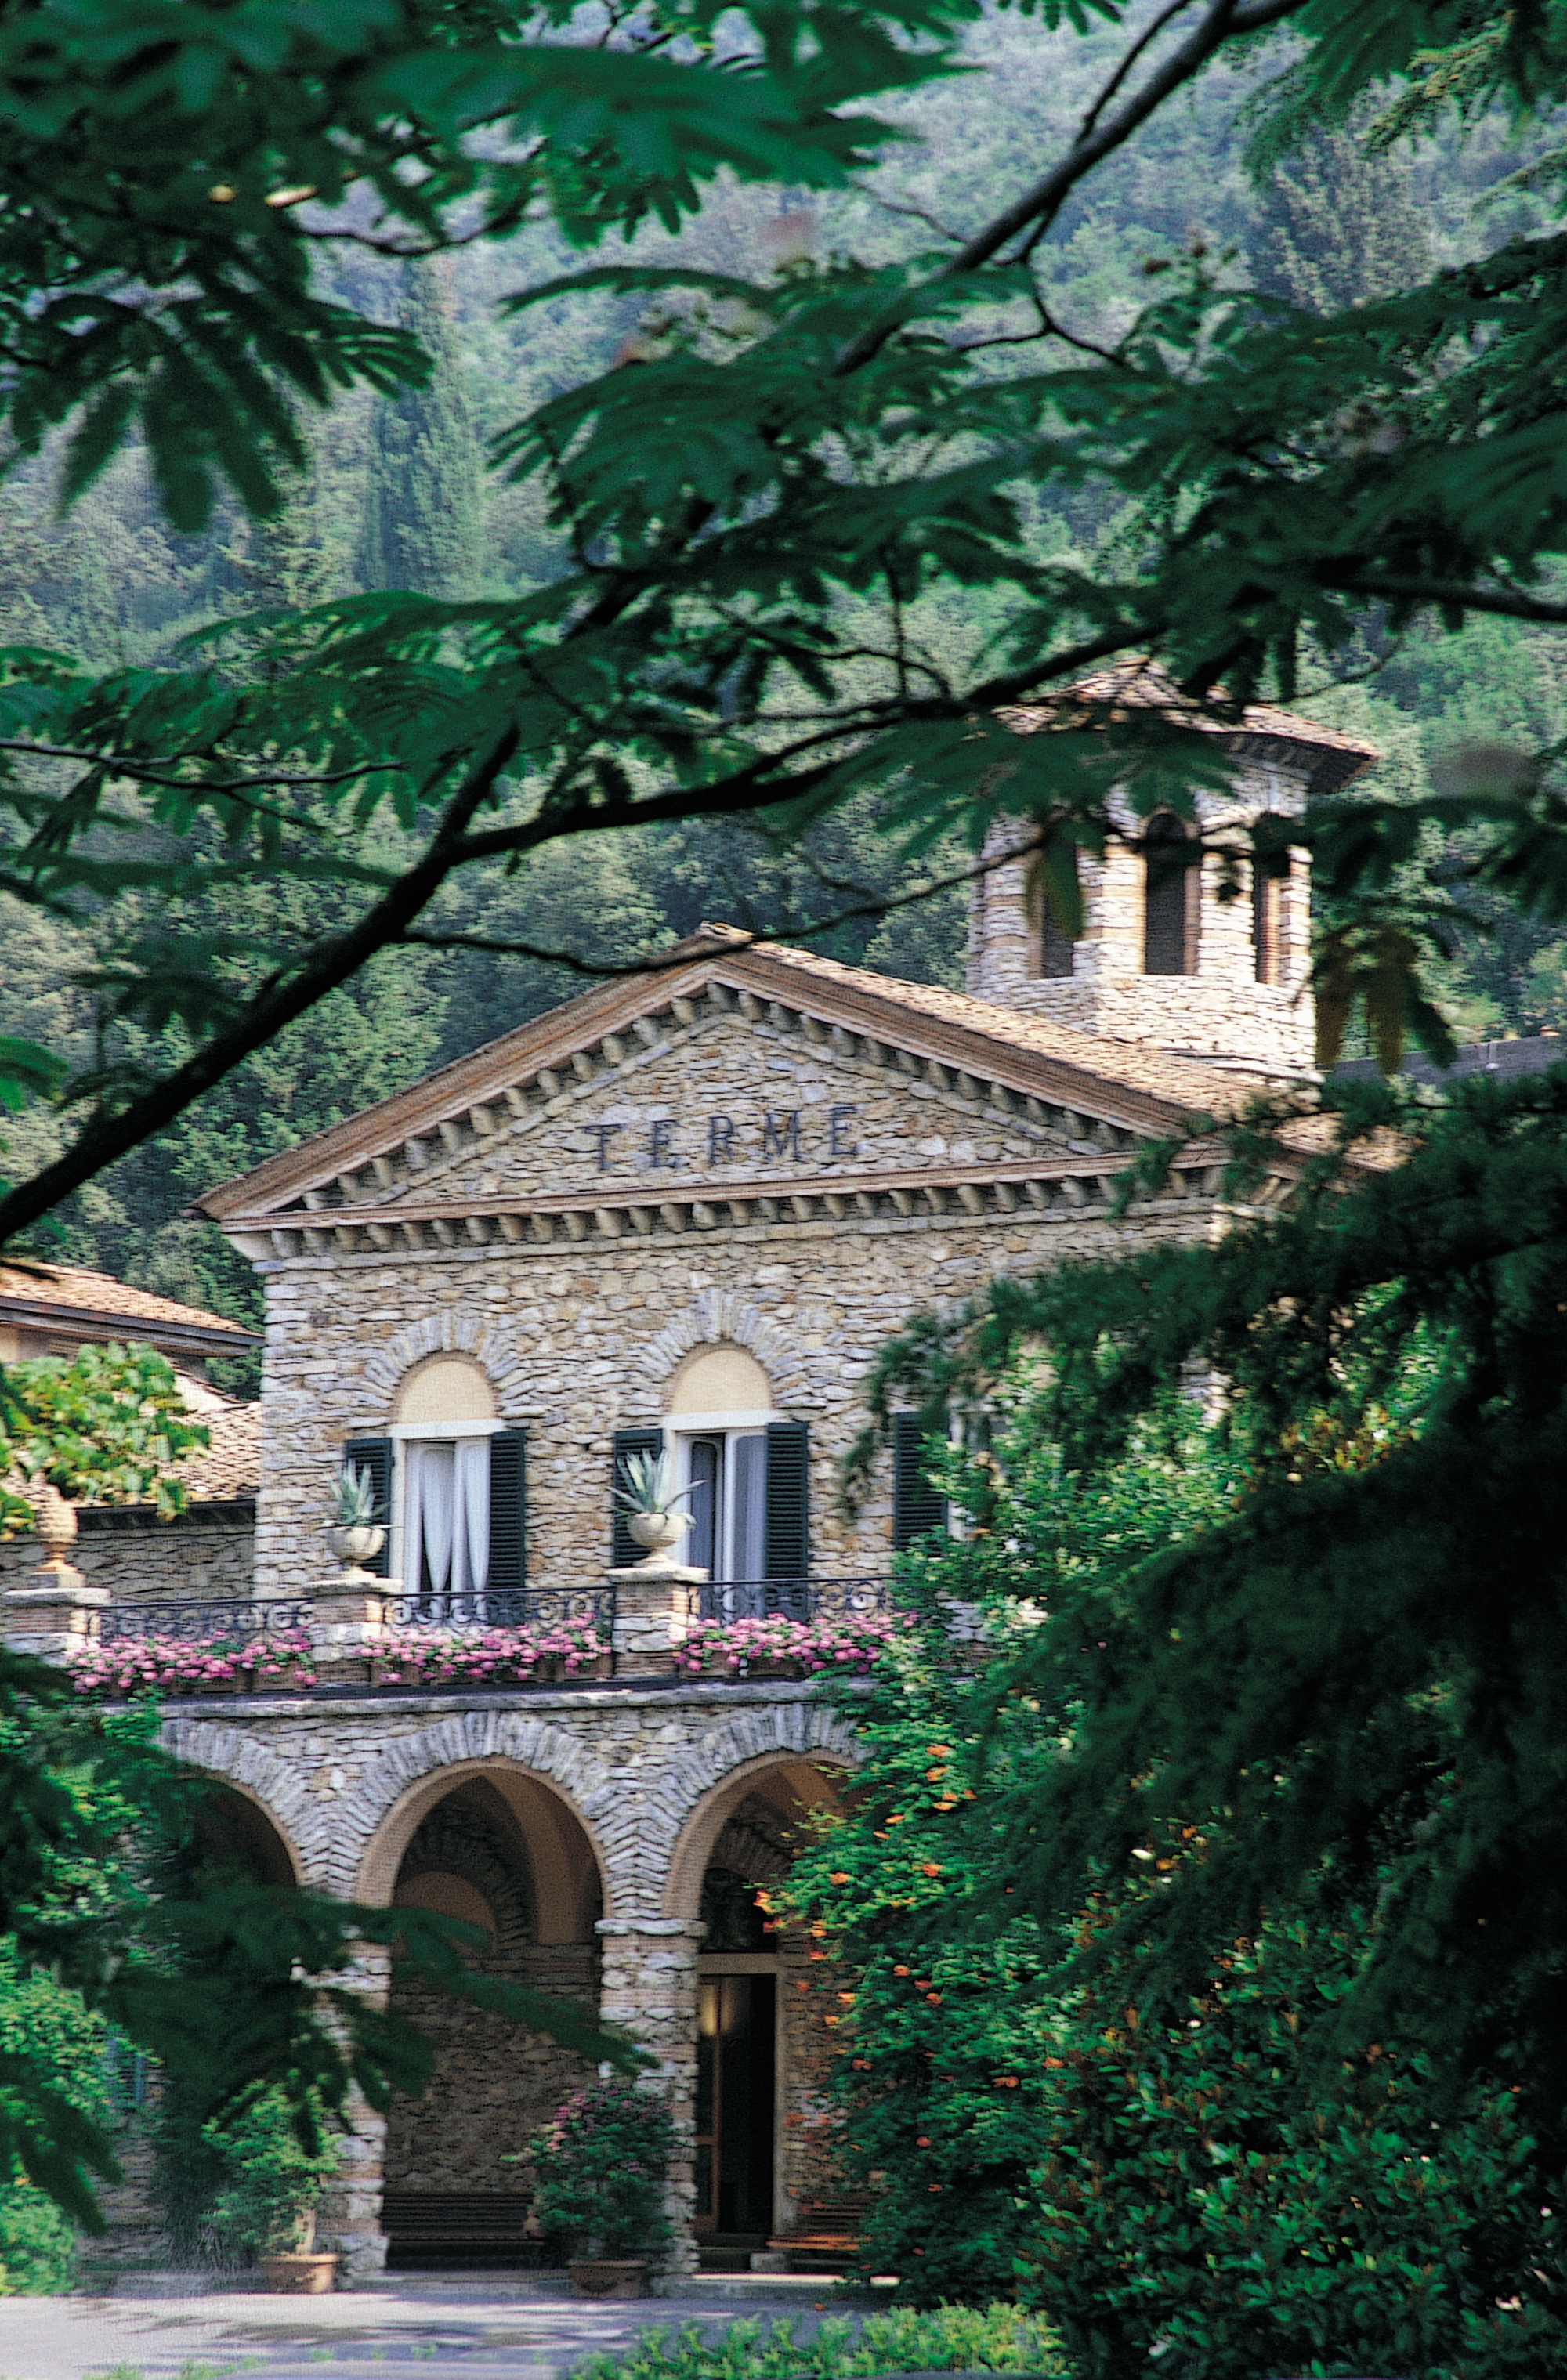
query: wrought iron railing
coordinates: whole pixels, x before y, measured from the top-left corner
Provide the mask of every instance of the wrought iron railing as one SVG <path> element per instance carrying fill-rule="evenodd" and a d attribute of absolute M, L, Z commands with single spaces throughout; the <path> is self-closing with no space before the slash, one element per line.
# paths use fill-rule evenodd
<path fill-rule="evenodd" d="M 824 1577 L 705 1583 L 699 1590 L 699 1612 L 702 1619 L 726 1621 L 779 1615 L 801 1621 L 861 1619 L 893 1608 L 893 1583 L 882 1577 Z"/>
<path fill-rule="evenodd" d="M 525 1628 L 534 1632 L 593 1628 L 607 1645 L 613 1639 L 615 1612 L 615 1590 L 608 1586 L 589 1588 L 482 1590 L 455 1596 L 440 1593 L 388 1594 L 381 1598 L 385 1623 L 417 1629 Z"/>
<path fill-rule="evenodd" d="M 259 1637 L 273 1637 L 307 1626 L 313 1608 L 307 1600 L 232 1597 L 208 1600 L 164 1600 L 111 1605 L 100 1614 L 99 1637 L 103 1643 L 164 1637 L 192 1643 L 244 1643 Z"/>

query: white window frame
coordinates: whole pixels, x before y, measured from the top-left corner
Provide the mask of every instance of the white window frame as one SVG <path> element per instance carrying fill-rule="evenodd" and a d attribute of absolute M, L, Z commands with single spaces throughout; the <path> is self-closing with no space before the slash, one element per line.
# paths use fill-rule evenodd
<path fill-rule="evenodd" d="M 394 1425 L 388 1433 L 394 1447 L 392 1508 L 387 1564 L 391 1577 L 401 1581 L 406 1594 L 417 1593 L 417 1583 L 408 1579 L 404 1567 L 406 1500 L 408 1445 L 416 1443 L 445 1442 L 500 1434 L 507 1426 L 501 1418 L 435 1425 Z"/>
<path fill-rule="evenodd" d="M 711 1577 L 716 1584 L 744 1583 L 736 1574 L 734 1537 L 735 1440 L 764 1437 L 769 1425 L 784 1418 L 772 1408 L 705 1414 L 681 1414 L 666 1417 L 662 1424 L 665 1451 L 675 1460 L 678 1485 L 684 1488 L 690 1485 L 689 1444 L 692 1439 L 720 1438 L 723 1442 L 723 1475 L 720 1499 L 719 1538 Z"/>

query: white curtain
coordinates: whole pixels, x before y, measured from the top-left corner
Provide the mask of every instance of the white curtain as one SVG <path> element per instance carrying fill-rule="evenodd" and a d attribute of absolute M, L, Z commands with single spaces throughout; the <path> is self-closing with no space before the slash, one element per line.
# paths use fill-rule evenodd
<path fill-rule="evenodd" d="M 487 1437 L 458 1440 L 455 1451 L 455 1540 L 453 1562 L 453 1595 L 480 1595 L 484 1588 L 488 1572 L 490 1531 L 490 1444 Z"/>
<path fill-rule="evenodd" d="M 489 1560 L 489 1440 L 486 1437 L 454 1440 L 412 1441 L 407 1448 L 405 1518 L 405 1560 L 413 1592 L 424 1597 L 456 1600 L 483 1592 Z"/>

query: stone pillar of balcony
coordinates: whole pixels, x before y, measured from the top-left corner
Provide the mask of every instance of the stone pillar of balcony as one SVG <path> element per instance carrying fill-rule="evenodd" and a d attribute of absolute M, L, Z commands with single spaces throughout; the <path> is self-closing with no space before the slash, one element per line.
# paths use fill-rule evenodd
<path fill-rule="evenodd" d="M 339 1572 L 324 1581 L 310 1596 L 308 1627 L 312 1651 L 319 1661 L 334 1664 L 368 1661 L 387 1632 L 386 1600 L 402 1593 L 401 1580 L 379 1576 L 361 1566 L 379 1552 L 385 1540 L 385 1530 L 378 1524 L 333 1524 L 326 1534 L 342 1567 Z"/>
<path fill-rule="evenodd" d="M 4 1641 L 7 1648 L 58 1662 L 73 1648 L 97 1636 L 100 1612 L 111 1600 L 107 1589 L 89 1585 L 84 1574 L 67 1559 L 79 1533 L 75 1508 L 48 1483 L 36 1501 L 36 1531 L 45 1556 L 29 1585 L 9 1589 L 2 1595 Z"/>
<path fill-rule="evenodd" d="M 699 1588 L 708 1581 L 708 1572 L 656 1558 L 633 1566 L 608 1571 L 605 1582 L 615 1593 L 614 1649 L 616 1674 L 667 1670 L 699 1612 Z"/>
<path fill-rule="evenodd" d="M 655 2294 L 678 2294 L 682 2283 L 698 2268 L 693 2221 L 696 2201 L 696 2111 L 698 1957 L 705 1928 L 698 1923 L 633 1915 L 624 1920 L 601 1919 L 596 1926 L 601 1947 L 601 2013 L 606 2022 L 622 2027 L 653 2054 L 657 2063 L 645 2083 L 662 2092 L 675 2126 L 678 2144 L 666 2179 L 665 2210 L 674 2237 L 653 2284 Z"/>

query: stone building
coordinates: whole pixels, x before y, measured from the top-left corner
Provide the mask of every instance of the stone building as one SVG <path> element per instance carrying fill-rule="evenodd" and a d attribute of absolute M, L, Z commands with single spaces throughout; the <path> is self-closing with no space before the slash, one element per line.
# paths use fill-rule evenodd
<path fill-rule="evenodd" d="M 370 1902 L 415 1901 L 475 1920 L 498 1969 L 597 1998 L 654 2048 L 691 2152 L 672 2184 L 684 2238 L 670 2272 L 820 2228 L 837 2184 L 822 2088 L 832 2012 L 801 1949 L 768 1933 L 752 1889 L 784 1866 L 803 1812 L 833 1799 L 856 1760 L 854 1727 L 802 1682 L 688 1680 L 671 1662 L 692 1611 L 826 1610 L 882 1593 L 895 1548 L 941 1519 L 909 1416 L 853 1515 L 838 1500 L 839 1463 L 861 1425 L 867 1368 L 911 1312 L 961 1301 L 997 1273 L 1226 1227 L 1214 1147 L 1189 1144 L 1163 1193 L 1114 1216 L 1110 1201 L 1138 1150 L 1308 1061 L 1305 881 L 1185 854 L 1186 837 L 1162 820 L 1088 875 L 1085 936 L 1067 947 L 1031 898 L 1026 859 L 1001 840 L 975 905 L 967 994 L 906 983 L 706 927 L 646 971 L 593 989 L 202 1200 L 263 1279 L 267 1307 L 255 1592 L 337 1615 L 338 1687 L 184 1707 L 168 1723 L 173 1747 L 229 1788 L 236 1830 L 261 1871 Z M 511 2152 L 562 2090 L 571 2061 L 479 2013 L 419 2008 L 439 2039 L 441 2069 L 428 2098 L 361 2127 L 339 2230 L 353 2272 L 430 2245 L 515 2240 L 521 2213 Z M 407 1620 L 615 1596 L 613 1676 L 512 1687 L 372 1689 L 363 1659 L 379 1623 L 374 1594 L 346 1602 L 323 1534 L 333 1477 L 345 1458 L 371 1472 L 390 1515 L 384 1590 Z M 1348 780 L 1371 751 L 1283 713 L 1259 710 L 1230 736 L 1242 768 L 1223 800 L 1203 798 L 1205 833 Z M 665 1448 L 694 1515 L 684 1560 L 638 1571 L 613 1499 L 627 1454 Z"/>
<path fill-rule="evenodd" d="M 188 1506 L 176 1524 L 161 1524 L 152 1504 L 81 1507 L 76 1561 L 91 1580 L 111 1581 L 118 1599 L 176 1595 L 223 1597 L 247 1593 L 252 1570 L 255 1497 L 260 1449 L 260 1408 L 217 1388 L 210 1377 L 211 1363 L 245 1355 L 255 1335 L 230 1319 L 80 1267 L 40 1259 L 0 1265 L 0 1365 L 49 1357 L 71 1360 L 84 1345 L 151 1346 L 167 1357 L 188 1410 L 208 1428 L 210 1443 L 178 1466 Z M 0 1542 L 0 1588 L 14 1583 L 38 1561 L 36 1542 L 25 1535 Z"/>

